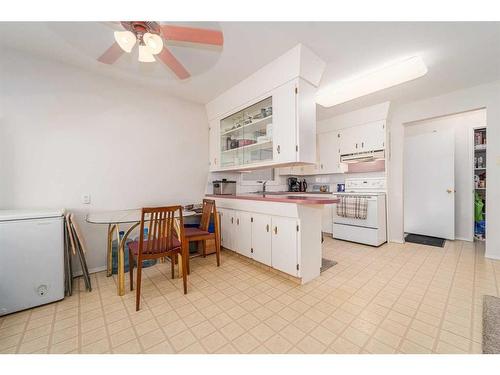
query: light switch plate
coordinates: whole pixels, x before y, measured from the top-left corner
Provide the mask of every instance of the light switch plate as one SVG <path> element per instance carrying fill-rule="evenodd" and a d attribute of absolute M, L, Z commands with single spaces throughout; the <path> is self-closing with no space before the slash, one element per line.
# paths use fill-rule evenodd
<path fill-rule="evenodd" d="M 88 194 L 83 194 L 81 198 L 82 199 L 82 203 L 85 204 L 90 204 L 91 199 L 90 194 L 86 193 Z"/>

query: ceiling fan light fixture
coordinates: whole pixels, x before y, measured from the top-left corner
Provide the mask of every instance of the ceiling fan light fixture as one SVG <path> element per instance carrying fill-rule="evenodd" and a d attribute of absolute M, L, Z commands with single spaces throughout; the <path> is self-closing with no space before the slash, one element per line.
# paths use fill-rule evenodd
<path fill-rule="evenodd" d="M 153 55 L 155 55 L 161 52 L 163 48 L 163 41 L 161 37 L 159 35 L 147 32 L 149 33 L 144 33 L 143 40 L 147 47 L 149 47 L 150 51 Z"/>
<path fill-rule="evenodd" d="M 147 45 L 140 44 L 139 47 L 139 55 L 138 60 L 141 62 L 154 62 L 156 61 L 150 49 Z"/>
<path fill-rule="evenodd" d="M 135 35 L 130 31 L 115 31 L 114 34 L 115 40 L 118 44 L 125 52 L 130 53 L 132 49 L 136 43 L 137 39 Z"/>

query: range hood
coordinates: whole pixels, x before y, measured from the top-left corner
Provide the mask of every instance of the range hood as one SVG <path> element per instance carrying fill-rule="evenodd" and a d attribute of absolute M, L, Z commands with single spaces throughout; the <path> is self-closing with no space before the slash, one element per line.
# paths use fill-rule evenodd
<path fill-rule="evenodd" d="M 341 155 L 339 160 L 343 163 L 353 163 L 366 162 L 373 161 L 386 158 L 385 157 L 385 151 L 383 150 L 375 150 L 373 151 L 365 152 L 350 154 Z"/>

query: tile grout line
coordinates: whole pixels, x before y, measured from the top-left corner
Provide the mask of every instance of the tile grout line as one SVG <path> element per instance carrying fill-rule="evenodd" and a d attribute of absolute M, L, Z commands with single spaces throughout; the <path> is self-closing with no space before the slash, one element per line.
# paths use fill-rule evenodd
<path fill-rule="evenodd" d="M 33 311 L 33 309 L 30 309 L 28 318 L 25 323 L 23 331 L 19 340 L 16 346 L 16 353 L 20 354 L 19 353 L 20 348 L 23 342 L 24 337 L 27 330 L 27 328 L 31 319 Z"/>
<path fill-rule="evenodd" d="M 454 270 L 453 275 L 451 279 L 450 286 L 448 289 L 448 293 L 447 296 L 443 313 L 441 317 L 439 326 L 438 327 L 438 334 L 434 343 L 432 350 L 433 353 L 436 353 L 436 350 L 441 336 L 441 332 L 443 329 L 442 327 L 445 319 L 445 315 L 448 308 L 450 296 L 453 289 L 453 284 L 454 284 L 458 266 L 460 261 L 461 256 L 463 252 L 463 243 L 461 243 L 460 251 L 458 255 Z"/>
<path fill-rule="evenodd" d="M 109 347 L 109 351 L 112 352 L 113 348 L 112 347 L 111 337 L 110 335 L 105 311 L 103 301 L 101 290 L 99 282 L 97 275 L 94 279 L 96 284 L 99 296 L 100 307 L 103 315 L 104 324 L 104 328 L 106 332 L 106 336 L 108 343 Z"/>
<path fill-rule="evenodd" d="M 432 278 L 431 278 L 419 303 L 415 310 L 415 313 L 410 317 L 411 319 L 410 324 L 406 328 L 402 337 L 402 339 L 398 346 L 397 350 L 400 351 L 404 340 L 408 340 L 413 343 L 417 345 L 422 346 L 422 345 L 416 343 L 412 340 L 407 337 L 408 332 L 411 328 L 411 324 L 416 320 L 421 321 L 415 317 L 423 303 L 423 301 L 431 286 L 441 266 L 446 258 L 446 254 L 447 252 L 446 248 L 443 248 L 443 254 L 441 254 L 441 258 L 438 265 L 434 271 Z M 425 261 L 421 264 L 423 265 L 428 258 L 432 255 L 432 251 L 430 249 Z M 433 348 L 430 349 L 432 353 L 435 343 L 433 343 Z M 442 314 L 443 316 L 444 312 L 443 310 Z M 435 340 L 438 338 L 436 336 Z"/>

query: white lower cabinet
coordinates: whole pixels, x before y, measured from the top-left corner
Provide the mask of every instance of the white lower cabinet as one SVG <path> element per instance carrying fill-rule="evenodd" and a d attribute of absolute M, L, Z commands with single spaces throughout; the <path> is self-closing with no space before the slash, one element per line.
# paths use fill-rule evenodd
<path fill-rule="evenodd" d="M 221 226 L 221 245 L 226 248 L 233 249 L 233 242 L 232 240 L 234 236 L 233 234 L 234 230 L 234 219 L 235 211 L 228 209 L 219 209 L 220 218 Z"/>
<path fill-rule="evenodd" d="M 272 265 L 272 242 L 271 229 L 272 227 L 271 216 L 262 214 L 252 213 L 252 237 L 251 235 L 252 242 L 252 258 L 257 261 L 270 266 Z"/>
<path fill-rule="evenodd" d="M 298 246 L 297 242 L 298 226 L 298 219 L 249 212 L 229 209 L 219 209 L 221 226 L 221 242 L 222 246 L 254 260 L 272 267 L 288 274 L 295 276 L 299 276 L 298 263 Z"/>
<path fill-rule="evenodd" d="M 272 267 L 291 275 L 297 276 L 299 270 L 297 248 L 297 242 L 298 224 L 297 219 L 284 217 L 273 216 L 271 219 L 272 225 Z"/>
<path fill-rule="evenodd" d="M 233 249 L 240 254 L 248 257 L 252 257 L 252 217 L 251 213 L 242 211 L 234 211 L 234 221 L 233 226 L 232 241 Z"/>

